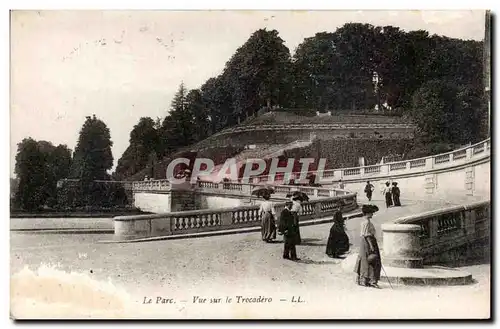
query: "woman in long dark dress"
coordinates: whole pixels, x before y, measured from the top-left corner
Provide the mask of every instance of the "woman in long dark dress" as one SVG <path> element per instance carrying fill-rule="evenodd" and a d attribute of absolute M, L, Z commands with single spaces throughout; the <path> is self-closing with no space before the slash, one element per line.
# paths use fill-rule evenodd
<path fill-rule="evenodd" d="M 330 257 L 336 258 L 350 250 L 349 249 L 349 239 L 345 231 L 344 221 L 341 211 L 334 212 L 334 222 L 331 228 L 327 244 L 326 250 L 326 254 Z"/>
<path fill-rule="evenodd" d="M 266 242 L 270 242 L 276 238 L 276 225 L 275 221 L 276 215 L 273 204 L 269 201 L 270 197 L 269 193 L 262 196 L 265 200 L 261 205 L 259 211 L 262 221 L 261 226 L 261 230 L 262 240 Z"/>
<path fill-rule="evenodd" d="M 398 187 L 396 182 L 393 182 L 392 185 L 393 185 L 392 189 L 392 193 L 394 204 L 394 206 L 401 206 L 400 199 L 400 191 L 399 187 Z"/>
<path fill-rule="evenodd" d="M 381 266 L 382 266 L 379 248 L 375 235 L 376 235 L 375 227 L 371 221 L 373 214 L 378 211 L 378 207 L 371 205 L 363 205 L 362 210 L 364 218 L 361 227 L 361 239 L 360 248 L 354 271 L 357 275 L 357 281 L 358 285 L 373 287 L 378 287 L 378 281 L 380 280 Z"/>

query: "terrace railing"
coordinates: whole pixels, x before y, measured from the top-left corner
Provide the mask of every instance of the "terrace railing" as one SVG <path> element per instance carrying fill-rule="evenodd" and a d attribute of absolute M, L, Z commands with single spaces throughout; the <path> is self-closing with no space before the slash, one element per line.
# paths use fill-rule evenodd
<path fill-rule="evenodd" d="M 359 167 L 324 170 L 321 178 L 320 183 L 330 182 L 333 180 L 351 180 L 376 178 L 378 176 L 406 175 L 414 173 L 419 173 L 437 169 L 442 169 L 461 165 L 490 156 L 491 140 L 487 139 L 479 143 L 462 148 L 449 152 L 432 156 L 395 162 L 386 163 L 381 165 L 374 165 Z M 254 183 L 264 183 L 270 180 L 269 175 L 261 175 L 253 178 Z M 306 175 L 307 173 L 301 172 L 294 172 L 293 176 Z M 320 177 L 320 173 L 316 171 L 309 171 L 308 173 L 313 173 Z M 280 178 L 278 176 L 275 181 L 280 182 Z"/>
<path fill-rule="evenodd" d="M 346 181 L 355 180 L 373 179 L 379 176 L 386 176 L 409 175 L 437 169 L 444 169 L 461 165 L 474 161 L 489 157 L 491 150 L 491 141 L 488 139 L 479 143 L 449 152 L 437 155 L 403 161 L 388 163 L 381 165 L 375 165 L 360 167 L 334 169 L 324 171 L 320 183 L 326 183 L 341 179 Z M 235 181 L 215 183 L 201 180 L 196 183 L 197 187 L 202 192 L 207 192 L 226 191 L 222 193 L 238 191 L 242 195 L 250 195 L 252 190 L 259 185 L 270 183 L 275 184 L 277 192 L 289 192 L 297 189 L 306 193 L 312 196 L 331 196 L 342 195 L 346 191 L 328 189 L 329 193 L 319 188 L 311 187 L 284 185 L 282 179 L 277 176 L 275 181 L 271 183 L 269 175 L 263 175 L 252 178 L 253 184 L 247 184 Z M 152 180 L 148 181 L 140 181 L 132 183 L 134 191 L 165 191 L 171 189 L 172 185 L 166 180 Z M 305 177 L 307 173 L 301 172 L 294 172 L 292 176 L 299 177 L 300 174 Z M 309 173 L 320 175 L 317 171 L 310 171 Z"/>
<path fill-rule="evenodd" d="M 187 182 L 179 185 L 169 183 L 168 180 L 152 180 L 148 181 L 133 182 L 133 192 L 166 192 L 175 189 L 185 189 L 189 185 L 191 189 L 201 193 L 211 193 L 221 195 L 227 195 L 247 197 L 251 197 L 253 189 L 263 186 L 261 184 L 230 182 L 210 182 L 200 180 L 191 185 Z M 303 186 L 279 185 L 273 185 L 275 191 L 276 197 L 284 199 L 287 194 L 296 191 L 303 192 L 311 198 L 319 198 L 340 196 L 349 194 L 350 192 L 345 190 L 333 188 L 327 188 Z"/>
<path fill-rule="evenodd" d="M 175 235 L 234 229 L 260 226 L 259 206 L 243 206 L 229 209 L 203 210 L 176 212 L 161 214 L 114 217 L 115 237 L 123 240 L 128 239 Z M 315 218 L 322 218 L 330 216 L 336 211 L 348 212 L 357 208 L 356 194 L 352 193 L 334 197 L 329 197 L 302 203 L 302 208 L 299 214 L 299 220 L 303 221 Z M 275 208 L 278 218 L 281 212 L 284 208 L 285 203 L 276 203 Z"/>
<path fill-rule="evenodd" d="M 398 219 L 394 223 L 382 225 L 383 235 L 383 249 L 388 263 L 393 266 L 414 267 L 420 267 L 424 264 L 440 261 L 449 256 L 448 252 L 464 246 L 488 242 L 490 237 L 491 207 L 490 201 L 472 203 L 464 206 L 456 206 L 414 215 Z"/>

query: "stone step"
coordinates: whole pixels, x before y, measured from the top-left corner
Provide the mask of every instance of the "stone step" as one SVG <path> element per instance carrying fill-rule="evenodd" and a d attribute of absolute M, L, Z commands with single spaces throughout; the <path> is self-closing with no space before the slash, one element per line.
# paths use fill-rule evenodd
<path fill-rule="evenodd" d="M 383 266 L 381 274 L 381 281 L 388 282 L 393 285 L 464 285 L 473 283 L 472 275 L 465 271 L 458 269 L 440 266 L 425 266 L 422 268 L 402 268 L 387 266 Z M 343 260 L 342 265 L 343 270 L 347 272 L 353 273 L 354 268 L 358 254 L 356 253 L 352 253 Z"/>

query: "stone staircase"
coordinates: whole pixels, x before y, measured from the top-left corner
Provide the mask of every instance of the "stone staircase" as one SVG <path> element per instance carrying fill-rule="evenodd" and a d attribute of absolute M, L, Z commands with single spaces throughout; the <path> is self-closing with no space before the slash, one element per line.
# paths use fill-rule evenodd
<path fill-rule="evenodd" d="M 288 145 L 289 144 L 276 144 L 272 145 L 267 145 L 259 147 L 257 146 L 253 149 L 247 149 L 241 152 L 234 157 L 237 161 L 242 161 L 246 159 L 255 158 L 261 159 L 270 157 L 269 156 L 269 154 L 272 154 L 280 150 Z"/>
<path fill-rule="evenodd" d="M 306 147 L 312 144 L 312 140 L 298 140 L 291 143 L 287 144 L 280 149 L 275 152 L 271 153 L 267 155 L 269 158 L 277 157 L 283 154 L 284 151 L 297 148 L 301 148 Z"/>

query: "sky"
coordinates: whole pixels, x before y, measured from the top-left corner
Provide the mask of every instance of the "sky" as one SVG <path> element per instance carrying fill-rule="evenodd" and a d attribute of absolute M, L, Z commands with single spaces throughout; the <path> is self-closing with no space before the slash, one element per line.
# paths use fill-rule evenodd
<path fill-rule="evenodd" d="M 217 76 L 234 52 L 259 28 L 276 29 L 292 53 L 305 38 L 313 36 L 318 32 L 333 32 L 347 22 L 369 23 L 377 26 L 392 25 L 407 31 L 423 29 L 435 34 L 464 39 L 482 40 L 484 36 L 484 11 L 238 11 L 89 11 L 76 11 L 11 11 L 10 34 L 10 175 L 13 176 L 17 143 L 27 137 L 49 141 L 56 145 L 65 144 L 74 151 L 80 129 L 88 115 L 94 114 L 108 125 L 113 143 L 114 168 L 128 145 L 130 132 L 141 117 L 164 118 L 168 111 L 171 101 L 181 82 L 189 89 L 199 88 L 208 78 Z"/>

